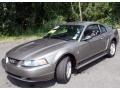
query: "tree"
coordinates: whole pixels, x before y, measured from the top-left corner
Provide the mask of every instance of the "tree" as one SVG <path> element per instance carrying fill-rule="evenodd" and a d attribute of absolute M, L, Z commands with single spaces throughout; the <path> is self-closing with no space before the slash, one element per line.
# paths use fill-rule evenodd
<path fill-rule="evenodd" d="M 37 32 L 37 29 L 42 28 L 45 30 L 43 31 L 47 30 L 56 24 L 55 19 L 58 23 L 59 22 L 58 20 L 63 21 L 68 21 L 66 22 L 73 21 L 96 21 L 110 24 L 119 25 L 120 21 L 120 8 L 119 10 L 120 3 L 114 3 L 104 2 L 100 3 L 94 2 L 96 3 L 86 2 L 87 3 L 79 2 L 50 2 L 52 3 L 42 2 L 37 3 L 33 2 L 25 3 L 22 2 L 18 3 L 13 3 L 4 2 L 0 3 L 0 35 L 5 35 L 9 36 L 14 35 L 19 35 Z"/>

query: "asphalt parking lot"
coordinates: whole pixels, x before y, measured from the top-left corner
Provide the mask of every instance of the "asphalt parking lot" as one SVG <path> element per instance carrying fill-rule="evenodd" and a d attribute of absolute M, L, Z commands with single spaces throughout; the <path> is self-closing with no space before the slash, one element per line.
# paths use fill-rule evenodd
<path fill-rule="evenodd" d="M 59 84 L 54 81 L 54 80 L 43 82 L 32 83 L 28 83 L 16 80 L 9 77 L 7 75 L 2 67 L 1 62 L 1 60 L 0 63 L 0 87 L 2 88 L 6 88 L 23 87 L 41 87 L 61 88 L 65 88 L 63 87 L 70 88 L 80 87 L 83 88 L 83 87 L 86 88 L 92 87 L 91 88 L 97 87 L 104 88 L 110 87 L 108 88 L 119 87 L 120 89 L 120 42 L 117 47 L 117 51 L 116 54 L 113 58 L 108 58 L 104 57 L 99 59 L 88 65 L 78 70 L 76 74 L 72 75 L 72 77 L 70 81 L 66 84 Z M 0 60 L 5 56 L 5 53 L 10 49 L 22 43 L 26 42 L 27 41 L 18 41 L 14 42 L 8 42 L 0 43 Z M 120 35 L 120 32 L 119 33 Z"/>

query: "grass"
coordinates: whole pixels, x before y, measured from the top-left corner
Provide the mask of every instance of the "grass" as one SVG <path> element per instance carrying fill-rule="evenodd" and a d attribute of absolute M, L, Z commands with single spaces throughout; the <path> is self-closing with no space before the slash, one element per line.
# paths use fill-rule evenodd
<path fill-rule="evenodd" d="M 39 30 L 36 32 L 29 32 L 22 34 L 24 35 L 20 35 L 16 36 L 18 35 L 12 36 L 3 36 L 5 35 L 1 36 L 0 37 L 0 42 L 9 42 L 16 41 L 29 40 L 33 40 L 42 38 L 45 34 L 46 36 L 47 31 L 45 32 L 44 30 L 44 32 Z M 31 31 L 30 29 L 29 31 Z"/>
<path fill-rule="evenodd" d="M 34 34 L 30 34 L 26 35 L 25 33 L 25 35 L 13 36 L 0 36 L 0 42 L 9 42 L 16 41 L 29 40 L 33 40 L 42 38 L 46 33 L 38 33 Z"/>
<path fill-rule="evenodd" d="M 40 27 L 36 28 L 37 27 L 31 28 L 27 28 L 27 30 L 25 30 L 27 32 L 23 32 L 25 33 L 22 35 L 17 34 L 20 36 L 15 35 L 17 36 L 0 36 L 0 42 L 8 42 L 12 41 L 25 40 L 31 40 L 38 39 L 44 36 L 44 34 L 45 36 L 47 32 L 52 29 L 52 28 L 60 23 L 65 23 L 65 21 L 63 21 L 63 17 L 61 16 L 59 16 L 54 19 L 47 22 L 47 23 Z M 24 31 L 24 30 L 21 30 L 23 31 Z"/>
<path fill-rule="evenodd" d="M 42 38 L 42 37 L 48 33 L 48 31 L 43 31 L 45 32 L 41 31 L 43 32 L 40 31 L 36 31 L 38 32 L 31 32 L 25 33 L 22 35 L 20 35 L 16 36 L 18 35 L 12 36 L 3 36 L 5 35 L 1 36 L 0 37 L 0 42 L 7 42 L 16 41 L 29 40 L 33 40 Z"/>
<path fill-rule="evenodd" d="M 42 37 L 34 36 L 17 36 L 19 37 L 15 36 L 3 36 L 1 37 L 0 38 L 0 42 L 9 42 L 13 41 L 26 40 L 32 40 L 37 39 Z"/>

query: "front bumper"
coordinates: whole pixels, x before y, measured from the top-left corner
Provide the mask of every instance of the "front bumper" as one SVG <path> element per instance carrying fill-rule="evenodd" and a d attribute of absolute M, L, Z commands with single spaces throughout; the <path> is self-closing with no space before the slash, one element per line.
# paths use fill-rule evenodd
<path fill-rule="evenodd" d="M 54 72 L 55 70 L 54 65 L 49 65 L 51 64 L 35 67 L 26 67 L 16 66 L 12 64 L 8 63 L 7 64 L 4 58 L 2 61 L 2 65 L 7 73 L 9 73 L 7 74 L 11 77 L 22 81 L 31 82 L 45 81 L 50 80 L 54 78 Z"/>

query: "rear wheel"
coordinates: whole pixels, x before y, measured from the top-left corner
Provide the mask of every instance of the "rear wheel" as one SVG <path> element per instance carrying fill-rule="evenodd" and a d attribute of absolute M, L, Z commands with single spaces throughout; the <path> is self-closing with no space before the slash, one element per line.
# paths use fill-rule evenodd
<path fill-rule="evenodd" d="M 70 80 L 72 72 L 72 64 L 69 57 L 65 57 L 65 59 L 64 57 L 58 65 L 56 71 L 56 76 L 57 82 L 62 83 L 66 83 Z"/>
<path fill-rule="evenodd" d="M 110 45 L 108 53 L 108 57 L 113 57 L 115 55 L 116 49 L 116 44 L 113 40 Z"/>

